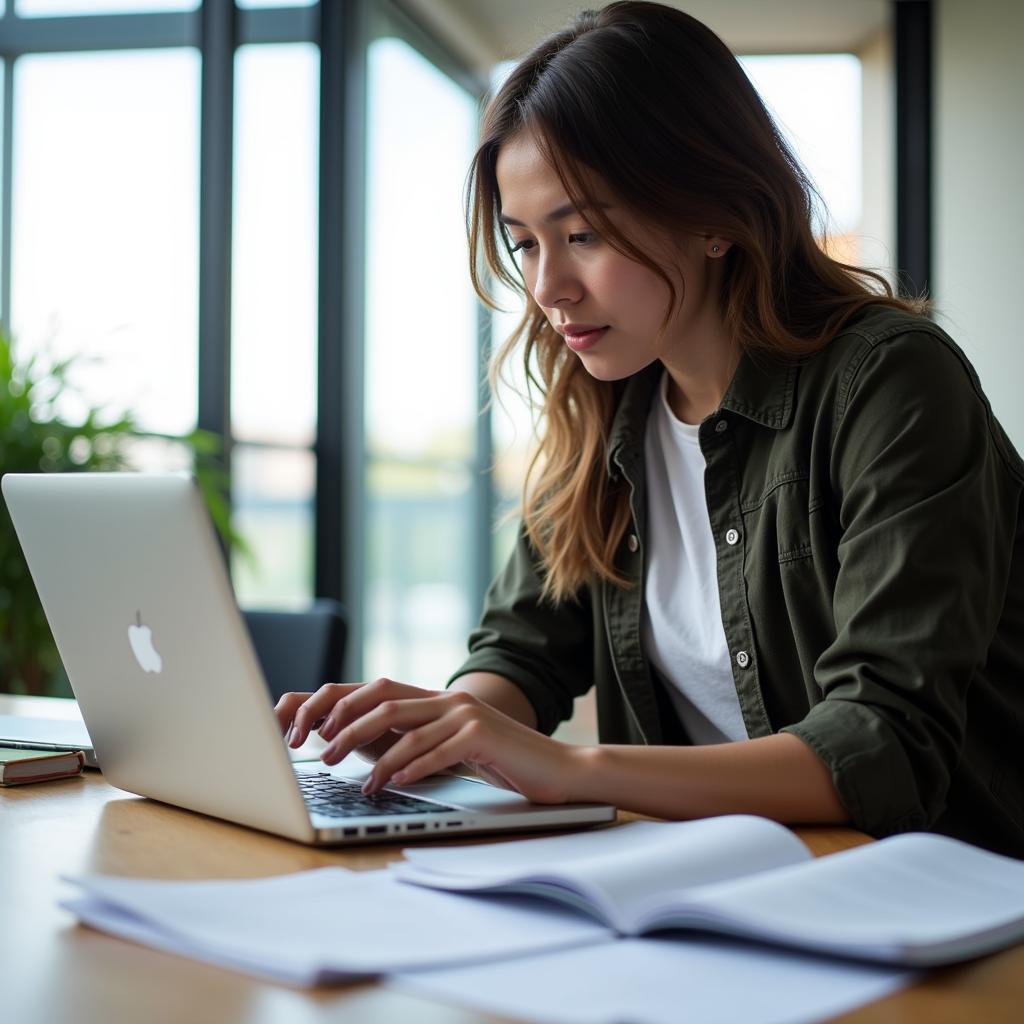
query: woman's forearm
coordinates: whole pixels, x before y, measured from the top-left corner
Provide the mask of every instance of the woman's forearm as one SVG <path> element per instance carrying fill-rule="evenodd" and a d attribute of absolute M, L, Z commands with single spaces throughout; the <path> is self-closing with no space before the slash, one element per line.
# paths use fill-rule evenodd
<path fill-rule="evenodd" d="M 604 745 L 575 748 L 568 757 L 571 763 L 569 801 L 609 802 L 623 809 L 661 818 L 682 819 L 733 813 L 757 814 L 785 823 L 844 823 L 850 820 L 833 785 L 829 770 L 809 746 L 793 735 L 782 733 L 767 737 L 731 743 L 693 747 Z"/>

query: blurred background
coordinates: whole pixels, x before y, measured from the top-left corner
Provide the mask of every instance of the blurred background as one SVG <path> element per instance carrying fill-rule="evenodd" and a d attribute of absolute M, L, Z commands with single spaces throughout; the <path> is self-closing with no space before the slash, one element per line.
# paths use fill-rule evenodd
<path fill-rule="evenodd" d="M 517 55 L 572 17 L 581 5 L 543 0 L 204 0 L 0 0 L 0 314 L 17 360 L 45 368 L 72 358 L 71 385 L 46 396 L 49 415 L 65 424 L 133 419 L 124 458 L 136 469 L 177 469 L 190 462 L 189 436 L 198 428 L 221 438 L 233 527 L 249 545 L 229 555 L 240 603 L 248 608 L 304 608 L 315 596 L 341 599 L 349 614 L 346 678 L 392 677 L 438 687 L 461 661 L 488 582 L 509 548 L 530 430 L 526 409 L 510 386 L 491 407 L 483 381 L 489 353 L 517 319 L 513 296 L 496 315 L 479 306 L 468 281 L 462 195 L 481 105 Z M 1013 305 L 1024 225 L 1021 193 L 1024 5 L 1012 0 L 697 0 L 675 4 L 709 24 L 735 51 L 822 192 L 821 241 L 843 259 L 879 269 L 904 290 L 931 294 L 941 320 L 974 360 L 994 407 L 1018 447 L 1024 444 L 1024 411 L 1016 397 L 1024 362 Z M 1 403 L 26 392 L 16 369 Z M 9 671 L 0 688 L 24 685 Z"/>

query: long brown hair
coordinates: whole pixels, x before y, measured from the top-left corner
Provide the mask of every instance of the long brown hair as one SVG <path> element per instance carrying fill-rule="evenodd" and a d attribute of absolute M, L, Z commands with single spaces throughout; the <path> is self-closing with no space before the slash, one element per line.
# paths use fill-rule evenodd
<path fill-rule="evenodd" d="M 472 281 L 482 300 L 495 307 L 485 283 L 488 275 L 523 295 L 526 290 L 498 216 L 502 206 L 494 170 L 501 145 L 528 129 L 558 174 L 568 194 L 610 245 L 658 274 L 669 288 L 666 326 L 679 296 L 669 273 L 603 214 L 592 184 L 595 173 L 619 203 L 648 222 L 730 240 L 720 304 L 726 328 L 745 350 L 794 358 L 820 349 L 864 306 L 877 302 L 909 309 L 879 274 L 832 260 L 815 241 L 812 224 L 814 189 L 735 57 L 715 34 L 691 16 L 660 4 L 627 0 L 580 14 L 571 25 L 544 40 L 517 65 L 487 107 L 466 190 Z M 543 564 L 545 596 L 558 602 L 573 597 L 582 585 L 599 578 L 624 585 L 613 562 L 630 520 L 627 489 L 610 481 L 605 470 L 609 430 L 623 384 L 595 380 L 552 328 L 542 310 L 528 294 L 525 316 L 493 360 L 492 385 L 514 349 L 522 344 L 528 382 L 540 394 L 538 445 L 527 472 L 523 500 L 524 527 Z"/>

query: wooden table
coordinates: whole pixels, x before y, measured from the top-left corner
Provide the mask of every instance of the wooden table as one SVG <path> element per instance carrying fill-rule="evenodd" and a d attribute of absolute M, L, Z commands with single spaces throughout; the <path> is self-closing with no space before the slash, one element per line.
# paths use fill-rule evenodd
<path fill-rule="evenodd" d="M 58 880 L 61 874 L 98 873 L 168 879 L 261 877 L 335 864 L 357 869 L 377 868 L 401 856 L 399 843 L 338 850 L 316 849 L 133 796 L 109 786 L 98 772 L 89 771 L 81 778 L 0 790 L 0 1019 L 27 1024 L 145 1022 L 149 1024 L 220 1024 L 282 1022 L 304 1024 L 343 1020 L 387 1024 L 410 1021 L 426 1024 L 480 1024 L 497 1018 L 385 990 L 374 983 L 310 991 L 296 990 L 155 951 L 81 927 L 56 902 L 73 891 Z M 1023 944 L 1004 953 L 931 975 L 926 982 L 841 1018 L 844 1024 L 963 1024 L 1024 1021 L 1024 948 Z M 817 855 L 830 853 L 869 840 L 851 829 L 801 828 L 797 832 Z M 11 702 L 0 700 L 0 711 L 11 712 Z"/>

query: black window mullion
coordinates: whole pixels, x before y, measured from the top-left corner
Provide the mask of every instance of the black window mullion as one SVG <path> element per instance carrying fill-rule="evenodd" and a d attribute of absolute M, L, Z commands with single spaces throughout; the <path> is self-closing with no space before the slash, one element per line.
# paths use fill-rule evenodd
<path fill-rule="evenodd" d="M 315 532 L 315 595 L 341 600 L 347 608 L 351 641 L 347 646 L 345 672 L 352 680 L 361 676 L 362 660 L 365 516 L 363 359 L 365 259 L 366 54 L 369 12 L 367 0 L 321 3 L 320 40 L 321 53 L 319 231 L 318 354 Z"/>
<path fill-rule="evenodd" d="M 914 295 L 927 292 L 931 277 L 932 122 L 932 6 L 930 0 L 898 0 L 894 3 L 895 37 L 896 130 L 896 179 L 897 261 L 901 294 Z"/>
<path fill-rule="evenodd" d="M 201 8 L 201 77 L 199 277 L 198 427 L 218 434 L 224 439 L 224 468 L 230 468 L 230 355 L 234 56 L 236 41 L 235 11 L 232 0 L 205 0 Z"/>

